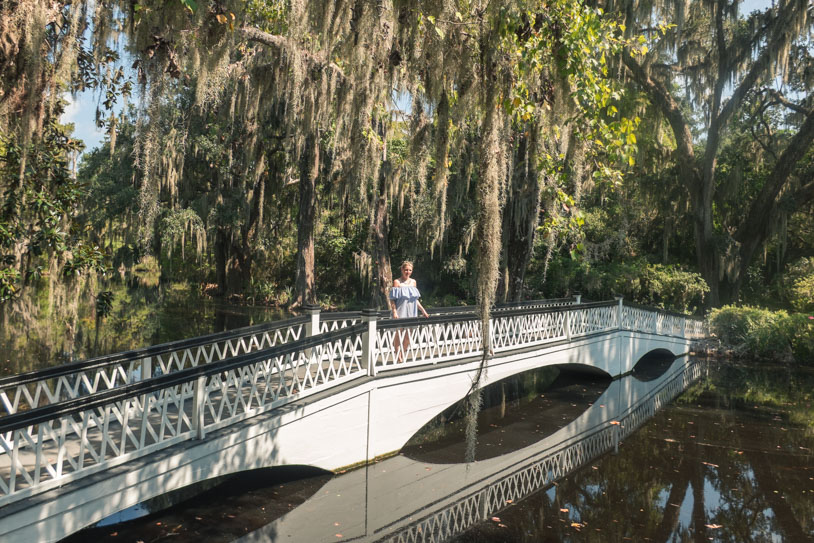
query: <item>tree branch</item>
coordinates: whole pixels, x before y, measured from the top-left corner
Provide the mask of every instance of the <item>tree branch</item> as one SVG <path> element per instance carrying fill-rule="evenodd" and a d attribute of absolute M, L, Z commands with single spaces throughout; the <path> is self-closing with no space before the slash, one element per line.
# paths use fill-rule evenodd
<path fill-rule="evenodd" d="M 235 31 L 248 41 L 259 43 L 273 48 L 282 53 L 295 51 L 310 63 L 312 68 L 320 70 L 330 70 L 339 76 L 343 81 L 347 81 L 347 77 L 339 66 L 325 58 L 316 55 L 307 51 L 301 47 L 299 43 L 289 38 L 282 36 L 268 33 L 252 27 L 244 26 Z"/>
<path fill-rule="evenodd" d="M 780 104 L 793 111 L 805 115 L 807 115 L 811 112 L 799 104 L 792 102 L 785 97 L 782 93 L 774 89 L 768 89 L 769 95 L 773 98 L 776 103 Z"/>
<path fill-rule="evenodd" d="M 724 105 L 718 116 L 719 126 L 724 126 L 736 109 L 740 107 L 747 94 L 755 85 L 763 73 L 771 64 L 771 52 L 777 50 L 779 43 L 785 40 L 792 39 L 788 34 L 787 29 L 795 18 L 803 15 L 796 12 L 801 2 L 787 2 L 784 7 L 787 8 L 775 18 L 770 38 L 770 43 L 763 47 L 762 51 Z"/>
<path fill-rule="evenodd" d="M 760 193 L 753 202 L 743 221 L 733 237 L 743 245 L 741 251 L 744 263 L 750 261 L 755 248 L 763 241 L 769 222 L 767 218 L 776 204 L 777 198 L 781 191 L 785 187 L 797 164 L 805 155 L 814 141 L 814 112 L 810 112 L 800 129 L 791 139 L 777 161 Z M 809 183 L 803 187 L 801 195 L 810 194 L 812 190 Z M 804 200 L 796 200 L 796 206 L 803 204 Z"/>
<path fill-rule="evenodd" d="M 670 124 L 676 139 L 679 164 L 682 170 L 682 176 L 692 194 L 699 189 L 696 185 L 695 158 L 692 136 L 689 124 L 685 120 L 678 104 L 668 90 L 661 82 L 650 77 L 639 63 L 633 58 L 629 52 L 625 51 L 622 55 L 623 61 L 635 80 L 651 98 L 656 106 L 660 108 Z"/>

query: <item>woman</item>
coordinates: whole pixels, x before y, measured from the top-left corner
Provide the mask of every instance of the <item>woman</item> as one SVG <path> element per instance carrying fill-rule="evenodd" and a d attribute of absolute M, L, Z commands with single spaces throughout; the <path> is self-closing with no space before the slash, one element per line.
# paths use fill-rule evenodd
<path fill-rule="evenodd" d="M 425 317 L 430 317 L 419 301 L 420 294 L 415 281 L 411 276 L 413 271 L 413 264 L 409 261 L 404 261 L 400 267 L 401 275 L 399 279 L 394 280 L 389 296 L 391 303 L 393 318 L 404 318 L 417 317 L 419 310 Z M 406 352 L 409 345 L 409 334 L 407 330 L 396 331 L 396 345 L 401 348 L 397 349 L 398 355 L 398 362 L 403 362 L 404 353 Z"/>

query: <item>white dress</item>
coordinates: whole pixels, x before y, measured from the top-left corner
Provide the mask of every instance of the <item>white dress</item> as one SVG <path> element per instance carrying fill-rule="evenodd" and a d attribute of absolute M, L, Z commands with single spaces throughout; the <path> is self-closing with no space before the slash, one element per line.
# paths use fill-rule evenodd
<path fill-rule="evenodd" d="M 391 287 L 389 297 L 395 304 L 398 317 L 403 318 L 418 317 L 418 302 L 420 297 L 420 293 L 416 285 L 415 280 L 411 279 L 406 283 L 402 283 L 397 287 Z"/>

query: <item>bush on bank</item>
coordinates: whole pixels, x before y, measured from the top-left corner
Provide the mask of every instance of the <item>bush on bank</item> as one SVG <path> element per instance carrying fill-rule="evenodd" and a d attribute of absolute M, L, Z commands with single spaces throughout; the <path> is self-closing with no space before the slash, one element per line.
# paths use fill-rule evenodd
<path fill-rule="evenodd" d="M 793 360 L 801 363 L 814 364 L 814 315 L 805 313 L 789 313 L 783 310 L 775 311 L 749 306 L 730 306 L 711 310 L 708 318 L 712 331 L 720 340 L 724 346 L 733 350 L 737 355 L 778 360 Z"/>

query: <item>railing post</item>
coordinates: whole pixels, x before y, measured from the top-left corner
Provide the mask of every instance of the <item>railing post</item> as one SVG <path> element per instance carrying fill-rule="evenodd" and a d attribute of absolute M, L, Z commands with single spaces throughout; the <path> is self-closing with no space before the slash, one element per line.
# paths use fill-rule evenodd
<path fill-rule="evenodd" d="M 581 302 L 581 293 L 577 292 L 575 292 L 574 295 L 575 300 L 574 304 L 578 306 Z"/>
<path fill-rule="evenodd" d="M 367 323 L 367 329 L 363 332 L 362 347 L 362 359 L 369 376 L 376 376 L 376 365 L 375 367 L 376 357 L 375 348 L 377 333 L 377 326 L 376 326 L 378 311 L 372 308 L 367 308 L 362 310 L 361 316 L 362 322 Z"/>
<path fill-rule="evenodd" d="M 146 357 L 142 359 L 141 378 L 142 381 L 150 379 L 152 376 L 152 357 Z M 141 396 L 142 408 L 142 427 L 145 427 L 147 420 L 147 414 L 149 410 L 149 397 L 152 395 L 146 394 Z"/>
<path fill-rule="evenodd" d="M 206 387 L 206 376 L 202 375 L 197 378 L 194 385 L 192 424 L 195 435 L 195 439 L 203 440 L 205 436 L 204 417 L 204 406 Z"/>
<path fill-rule="evenodd" d="M 564 309 L 564 323 L 566 338 L 566 340 L 570 343 L 572 339 L 571 333 L 570 318 L 570 309 L 566 306 Z"/>
<path fill-rule="evenodd" d="M 305 336 L 309 337 L 320 334 L 320 306 L 313 304 L 305 304 L 302 306 L 305 313 L 310 316 L 310 320 L 305 325 Z"/>
<path fill-rule="evenodd" d="M 617 321 L 618 329 L 621 330 L 623 329 L 623 296 L 615 296 L 615 298 L 618 302 L 617 313 Z"/>
<path fill-rule="evenodd" d="M 152 357 L 147 357 L 142 360 L 142 370 L 141 372 L 142 376 L 141 380 L 146 380 L 152 378 Z"/>

